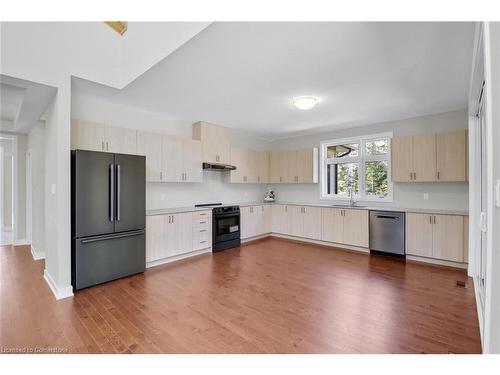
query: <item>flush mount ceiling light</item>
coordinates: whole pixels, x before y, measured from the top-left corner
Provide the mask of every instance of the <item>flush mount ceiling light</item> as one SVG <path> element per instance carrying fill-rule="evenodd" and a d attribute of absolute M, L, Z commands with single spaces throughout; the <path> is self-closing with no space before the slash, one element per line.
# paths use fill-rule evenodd
<path fill-rule="evenodd" d="M 104 23 L 106 24 L 114 30 L 121 35 L 122 35 L 127 31 L 128 27 L 128 22 L 126 21 L 105 21 Z"/>
<path fill-rule="evenodd" d="M 312 108 L 318 104 L 319 103 L 319 99 L 315 97 L 311 96 L 299 96 L 301 97 L 297 97 L 292 100 L 292 104 L 296 107 L 302 110 L 307 110 Z"/>

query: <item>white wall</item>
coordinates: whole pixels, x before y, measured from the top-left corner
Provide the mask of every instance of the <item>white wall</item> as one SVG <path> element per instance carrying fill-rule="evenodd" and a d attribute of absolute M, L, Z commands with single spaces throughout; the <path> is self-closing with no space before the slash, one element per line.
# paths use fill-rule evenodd
<path fill-rule="evenodd" d="M 376 124 L 360 127 L 285 139 L 272 142 L 272 147 L 276 149 L 310 147 L 320 147 L 320 142 L 326 140 L 349 137 L 393 131 L 394 137 L 427 132 L 437 132 L 468 128 L 468 118 L 465 110 L 451 112 L 391 122 Z M 453 182 L 455 183 L 394 183 L 394 203 L 369 202 L 370 206 L 381 205 L 386 205 L 411 208 L 432 208 L 468 210 L 468 183 Z M 273 186 L 278 200 L 314 203 L 331 201 L 320 201 L 320 185 L 284 184 L 277 184 Z M 429 200 L 422 199 L 424 192 L 429 194 Z"/>
<path fill-rule="evenodd" d="M 232 184 L 227 182 L 229 172 L 203 171 L 203 183 L 147 183 L 146 196 L 147 209 L 152 209 L 170 207 L 190 206 L 199 203 L 223 202 L 228 203 L 233 203 L 261 200 L 266 189 L 266 185 L 256 184 Z M 192 124 L 196 120 L 188 121 L 173 118 L 160 114 L 129 107 L 103 100 L 81 96 L 72 96 L 72 119 L 82 120 L 141 130 L 181 136 L 188 138 L 192 138 Z M 269 142 L 238 131 L 230 131 L 231 143 L 236 146 L 258 149 L 265 149 L 271 146 Z"/>
<path fill-rule="evenodd" d="M 26 243 L 26 172 L 26 160 L 27 140 L 27 136 L 24 134 L 17 134 L 18 143 L 17 152 L 18 157 L 17 166 L 17 192 L 16 190 L 17 229 L 15 232 L 17 236 L 16 240 L 21 243 Z"/>
<path fill-rule="evenodd" d="M 488 240 L 488 255 L 486 275 L 485 326 L 484 351 L 488 353 L 500 353 L 500 230 L 500 208 L 495 205 L 493 197 L 493 184 L 500 179 L 500 75 L 500 33 L 500 22 L 491 22 L 485 24 L 485 54 L 487 90 L 486 97 L 487 115 L 490 119 L 487 124 L 488 145 L 491 151 L 491 158 L 487 161 L 491 163 L 488 167 L 491 174 L 488 180 L 488 194 L 489 210 L 488 231 L 491 236 Z"/>
<path fill-rule="evenodd" d="M 31 204 L 32 210 L 32 216 L 31 245 L 34 253 L 39 257 L 45 257 L 45 168 L 45 123 L 37 123 L 32 129 L 28 135 L 28 148 L 31 152 L 32 186 L 32 200 Z"/>

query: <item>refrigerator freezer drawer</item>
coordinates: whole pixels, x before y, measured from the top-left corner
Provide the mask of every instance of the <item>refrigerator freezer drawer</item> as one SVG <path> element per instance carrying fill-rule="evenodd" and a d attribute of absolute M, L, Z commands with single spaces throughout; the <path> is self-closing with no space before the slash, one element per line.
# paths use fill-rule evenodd
<path fill-rule="evenodd" d="M 72 248 L 72 280 L 73 288 L 76 290 L 139 273 L 144 272 L 145 268 L 145 237 L 144 230 L 141 230 L 107 235 L 90 237 L 75 239 Z"/>

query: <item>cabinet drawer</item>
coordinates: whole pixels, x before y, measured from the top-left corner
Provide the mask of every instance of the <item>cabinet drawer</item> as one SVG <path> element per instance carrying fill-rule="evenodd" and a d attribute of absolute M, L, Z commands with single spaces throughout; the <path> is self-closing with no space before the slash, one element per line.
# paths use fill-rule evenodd
<path fill-rule="evenodd" d="M 193 220 L 203 219 L 207 219 L 211 217 L 212 213 L 212 212 L 208 210 L 206 211 L 197 211 L 193 212 Z"/>
<path fill-rule="evenodd" d="M 193 237 L 193 250 L 196 250 L 205 248 L 211 246 L 211 241 L 210 234 L 207 230 L 206 232 L 199 232 L 194 234 Z"/>
<path fill-rule="evenodd" d="M 193 219 L 193 228 L 205 227 L 209 227 L 211 221 L 207 218 L 201 218 L 199 219 Z"/>

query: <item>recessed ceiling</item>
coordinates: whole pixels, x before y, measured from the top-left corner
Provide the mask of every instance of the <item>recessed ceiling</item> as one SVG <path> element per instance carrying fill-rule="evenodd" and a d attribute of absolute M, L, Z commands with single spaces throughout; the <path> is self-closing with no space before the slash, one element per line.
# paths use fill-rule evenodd
<path fill-rule="evenodd" d="M 314 132 L 327 128 L 331 130 L 466 108 L 473 46 L 474 24 L 463 22 L 376 23 L 364 22 L 342 23 L 259 23 L 215 23 L 211 25 L 122 90 L 118 90 L 78 79 L 73 80 L 74 94 L 95 96 L 191 121 L 204 120 L 236 129 L 244 130 L 269 139 L 275 139 Z M 321 102 L 311 110 L 302 111 L 292 106 L 291 99 L 303 95 L 320 96 Z"/>
<path fill-rule="evenodd" d="M 27 133 L 39 120 L 41 116 L 56 93 L 56 89 L 53 87 L 11 77 L 0 74 L 0 107 L 1 129 L 16 132 Z"/>

